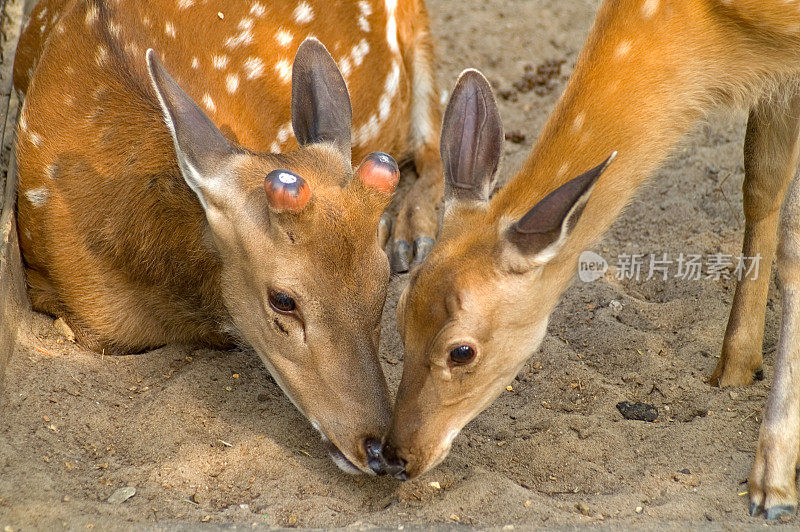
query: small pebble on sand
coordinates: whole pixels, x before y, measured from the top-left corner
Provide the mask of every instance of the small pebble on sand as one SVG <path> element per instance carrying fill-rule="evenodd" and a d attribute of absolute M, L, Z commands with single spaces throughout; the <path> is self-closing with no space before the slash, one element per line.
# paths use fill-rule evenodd
<path fill-rule="evenodd" d="M 126 501 L 132 497 L 136 494 L 136 488 L 128 486 L 116 490 L 107 500 L 107 502 L 115 504 L 120 504 Z"/>

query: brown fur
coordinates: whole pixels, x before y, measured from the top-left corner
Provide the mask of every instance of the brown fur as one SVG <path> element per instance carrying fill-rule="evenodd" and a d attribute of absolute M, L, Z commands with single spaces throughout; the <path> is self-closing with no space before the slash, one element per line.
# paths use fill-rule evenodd
<path fill-rule="evenodd" d="M 348 157 L 325 144 L 299 147 L 289 128 L 291 88 L 278 64 L 290 65 L 301 42 L 311 33 L 327 45 L 341 67 L 349 56 L 348 80 L 356 133 L 379 112 L 386 81 L 395 66 L 399 75 L 389 114 L 370 135 L 354 138 L 352 158 L 358 163 L 367 153 L 380 150 L 399 156 L 432 153 L 439 138 L 411 141 L 412 84 L 417 73 L 407 67 L 418 53 L 430 57 L 427 16 L 420 0 L 401 0 L 397 15 L 399 47 L 394 51 L 387 36 L 388 15 L 384 1 L 370 0 L 369 32 L 362 29 L 358 2 L 309 1 L 314 19 L 298 23 L 294 12 L 299 2 L 258 2 L 196 1 L 184 9 L 176 1 L 122 2 L 111 0 L 45 0 L 38 4 L 21 39 L 15 66 L 15 87 L 26 96 L 18 130 L 20 236 L 33 308 L 65 318 L 83 346 L 108 353 L 130 353 L 173 342 L 227 347 L 241 336 L 254 347 L 298 407 L 360 468 L 366 468 L 362 439 L 380 436 L 388 417 L 388 393 L 377 359 L 377 329 L 388 280 L 388 266 L 376 239 L 378 220 L 390 198 L 354 180 Z M 171 136 L 147 70 L 144 51 L 152 47 L 168 71 L 234 146 L 232 160 L 218 164 L 234 174 L 231 192 L 205 211 L 182 175 Z M 305 177 L 313 193 L 308 207 L 298 214 L 271 213 L 263 187 L 265 174 L 281 167 Z M 269 288 L 290 288 L 300 302 L 299 317 L 277 315 L 267 304 Z M 291 43 L 281 44 L 277 38 L 281 28 L 292 33 Z M 354 59 L 354 47 L 365 41 L 369 51 Z M 431 69 L 430 61 L 414 68 Z M 438 105 L 433 97 L 422 106 Z"/>
<path fill-rule="evenodd" d="M 595 243 L 669 151 L 694 124 L 719 105 L 752 107 L 745 151 L 745 255 L 762 254 L 762 265 L 770 265 L 775 252 L 778 210 L 797 164 L 798 136 L 797 77 L 800 72 L 800 7 L 779 0 L 609 0 L 603 4 L 569 83 L 523 168 L 489 203 L 448 207 L 440 239 L 427 260 L 413 275 L 397 309 L 406 348 L 405 364 L 388 443 L 406 463 L 408 476 L 420 475 L 445 457 L 453 434 L 494 399 L 538 345 L 550 313 L 575 273 L 579 254 Z M 571 235 L 549 255 L 525 253 L 507 239 L 508 229 L 544 197 L 576 175 L 602 162 L 612 151 L 619 151 L 616 161 L 601 175 Z M 797 440 L 797 394 L 770 399 L 770 404 L 788 403 L 762 437 L 757 465 L 751 479 L 751 496 L 757 508 L 766 507 L 771 518 L 796 504 L 793 478 L 798 448 L 785 452 Z M 717 385 L 748 384 L 761 361 L 764 310 L 769 274 L 762 270 L 759 279 L 742 281 L 737 291 L 720 363 L 711 380 Z M 465 342 L 473 342 L 479 351 L 473 363 L 457 367 L 447 362 L 447 349 Z M 796 330 L 788 324 L 785 345 L 796 344 Z M 796 240 L 792 229 L 784 231 L 782 242 Z M 791 279 L 793 270 L 784 264 L 782 278 Z M 786 436 L 774 445 L 776 429 Z M 779 389 L 791 388 L 786 376 Z M 766 474 L 763 460 L 771 455 Z"/>

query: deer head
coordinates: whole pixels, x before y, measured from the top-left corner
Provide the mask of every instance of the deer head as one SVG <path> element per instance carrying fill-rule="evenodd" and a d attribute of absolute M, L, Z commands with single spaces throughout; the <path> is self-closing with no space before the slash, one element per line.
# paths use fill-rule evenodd
<path fill-rule="evenodd" d="M 379 217 L 389 202 L 399 176 L 396 163 L 387 154 L 370 154 L 354 173 L 351 163 L 351 106 L 346 84 L 326 48 L 313 38 L 302 43 L 294 60 L 292 86 L 292 123 L 300 148 L 285 154 L 256 154 L 229 141 L 163 68 L 152 49 L 146 54 L 150 79 L 173 140 L 180 173 L 199 201 L 207 223 L 207 244 L 220 262 L 219 293 L 236 333 L 256 351 L 287 396 L 321 434 L 335 462 L 347 472 L 373 471 L 380 438 L 388 427 L 390 411 L 387 389 L 377 355 L 380 321 L 389 275 L 389 263 L 377 240 Z"/>
<path fill-rule="evenodd" d="M 445 205 L 440 239 L 429 256 L 412 274 L 398 304 L 397 319 L 406 350 L 403 373 L 384 453 L 391 472 L 399 478 L 414 478 L 444 460 L 457 433 L 475 416 L 487 407 L 509 384 L 543 339 L 549 316 L 565 285 L 558 273 L 574 265 L 565 247 L 590 195 L 595 182 L 610 160 L 563 185 L 518 217 L 493 213 L 490 197 L 503 147 L 503 132 L 496 104 L 487 81 L 479 72 L 470 69 L 461 75 L 446 110 L 441 141 L 441 151 L 445 172 Z"/>

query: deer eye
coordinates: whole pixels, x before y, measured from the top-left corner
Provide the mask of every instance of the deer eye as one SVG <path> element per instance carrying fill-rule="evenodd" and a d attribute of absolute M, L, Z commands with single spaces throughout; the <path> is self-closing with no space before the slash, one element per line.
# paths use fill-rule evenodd
<path fill-rule="evenodd" d="M 450 351 L 450 359 L 454 364 L 458 365 L 462 365 L 466 364 L 470 362 L 474 359 L 476 354 L 476 350 L 472 346 L 468 345 L 461 345 L 454 348 Z"/>
<path fill-rule="evenodd" d="M 293 312 L 296 308 L 295 300 L 287 293 L 278 291 L 271 290 L 269 293 L 269 302 L 271 307 L 277 312 L 286 314 Z"/>

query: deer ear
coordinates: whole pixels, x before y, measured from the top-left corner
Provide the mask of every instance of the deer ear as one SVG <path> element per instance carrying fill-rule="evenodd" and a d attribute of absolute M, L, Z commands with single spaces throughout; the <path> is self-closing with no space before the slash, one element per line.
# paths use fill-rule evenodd
<path fill-rule="evenodd" d="M 346 158 L 349 165 L 351 149 L 352 108 L 347 86 L 335 62 L 323 44 L 315 38 L 307 38 L 300 46 L 295 57 L 292 74 L 292 102 L 291 106 L 292 124 L 295 136 L 301 146 L 315 143 L 328 142 L 335 144 Z"/>
<path fill-rule="evenodd" d="M 440 148 L 444 168 L 445 182 L 445 200 L 468 200 L 484 202 L 488 200 L 495 181 L 495 176 L 502 153 L 504 136 L 502 125 L 497 106 L 489 83 L 479 71 L 470 69 L 461 74 L 450 99 L 444 117 Z"/>
<path fill-rule="evenodd" d="M 162 65 L 153 49 L 147 49 L 146 58 L 150 80 L 157 96 L 167 125 L 173 140 L 177 157 L 182 175 L 189 186 L 197 195 L 204 208 L 208 207 L 210 191 L 219 192 L 222 186 L 231 186 L 230 180 L 225 179 L 224 169 L 229 158 L 235 151 L 233 147 L 209 118 L 172 78 Z"/>
<path fill-rule="evenodd" d="M 549 194 L 532 208 L 519 220 L 507 229 L 506 238 L 518 253 L 525 257 L 526 262 L 539 265 L 546 263 L 557 254 L 576 225 L 582 213 L 597 180 L 617 155 L 614 151 L 602 164 L 571 180 Z"/>

